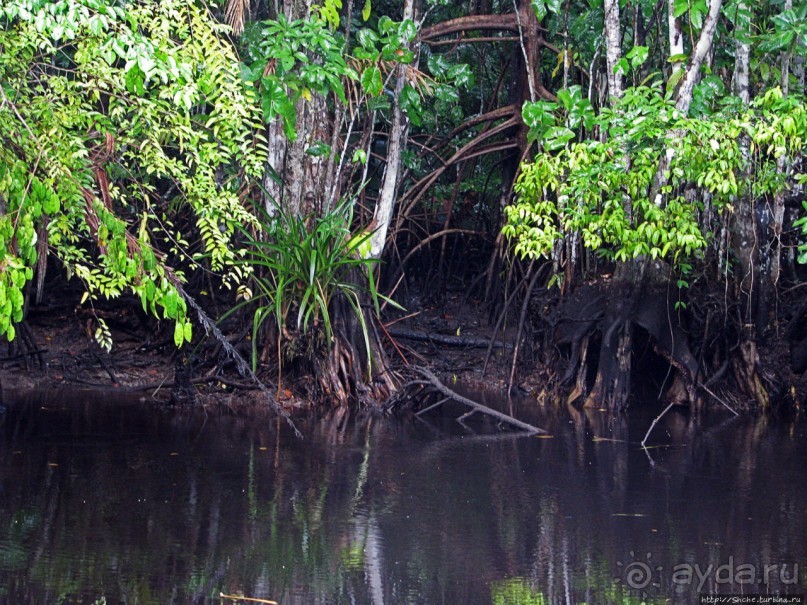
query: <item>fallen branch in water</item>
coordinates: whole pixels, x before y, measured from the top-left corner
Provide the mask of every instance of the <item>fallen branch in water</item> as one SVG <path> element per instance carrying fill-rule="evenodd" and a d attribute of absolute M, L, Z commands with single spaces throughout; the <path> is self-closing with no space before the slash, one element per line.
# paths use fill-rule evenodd
<path fill-rule="evenodd" d="M 247 362 L 229 341 L 223 335 L 216 324 L 190 295 L 184 289 L 177 280 L 173 285 L 179 293 L 196 313 L 198 321 L 203 327 L 207 335 L 211 335 L 221 346 L 230 359 L 234 361 L 239 375 L 250 380 L 266 398 L 267 403 L 279 417 L 283 418 L 298 438 L 302 438 L 302 434 L 295 425 L 290 415 L 280 404 L 270 390 L 260 379 L 251 368 Z"/>
<path fill-rule="evenodd" d="M 443 383 L 428 369 L 421 367 L 417 367 L 413 369 L 425 379 L 409 383 L 433 389 L 443 395 L 443 399 L 423 410 L 424 412 L 439 406 L 447 401 L 452 400 L 470 408 L 470 411 L 459 418 L 460 421 L 475 413 L 481 413 L 502 422 L 532 434 L 547 434 L 545 430 L 483 405 L 457 393 Z"/>

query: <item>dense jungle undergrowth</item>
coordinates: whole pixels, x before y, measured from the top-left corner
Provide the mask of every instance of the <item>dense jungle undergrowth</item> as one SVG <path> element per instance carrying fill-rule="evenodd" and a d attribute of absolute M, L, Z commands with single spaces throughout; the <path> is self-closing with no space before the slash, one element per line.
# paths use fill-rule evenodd
<path fill-rule="evenodd" d="M 745 1 L 555 0 L 254 1 L 136 0 L 0 1 L 0 332 L 10 343 L 2 364 L 3 385 L 73 382 L 167 392 L 175 403 L 250 392 L 282 414 L 292 401 L 388 408 L 390 402 L 433 394 L 413 367 L 436 367 L 447 384 L 461 377 L 529 391 L 542 403 L 581 405 L 617 412 L 644 400 L 661 398 L 699 410 L 710 404 L 738 411 L 802 410 L 807 392 L 807 202 L 805 192 L 807 2 L 786 0 L 752 6 Z"/>

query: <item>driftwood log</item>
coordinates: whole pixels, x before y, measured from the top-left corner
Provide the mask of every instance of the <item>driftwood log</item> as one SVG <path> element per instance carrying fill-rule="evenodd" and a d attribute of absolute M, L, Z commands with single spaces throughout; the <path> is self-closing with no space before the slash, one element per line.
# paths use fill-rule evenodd
<path fill-rule="evenodd" d="M 427 333 L 398 328 L 390 328 L 386 331 L 390 336 L 403 339 L 424 342 L 429 342 L 440 345 L 457 347 L 478 348 L 487 348 L 492 345 L 489 339 L 459 336 L 431 333 Z M 492 348 L 505 348 L 511 346 L 504 343 L 493 341 Z"/>
<path fill-rule="evenodd" d="M 530 434 L 547 434 L 546 430 L 540 428 L 517 419 L 504 413 L 481 404 L 457 393 L 448 387 L 431 371 L 423 367 L 415 367 L 414 370 L 421 376 L 423 380 L 414 380 L 408 385 L 421 387 L 444 396 L 442 399 L 418 412 L 418 416 L 436 408 L 448 401 L 454 401 L 468 407 L 469 411 L 458 418 L 460 422 L 477 412 L 495 419 L 500 422 L 506 424 Z"/>

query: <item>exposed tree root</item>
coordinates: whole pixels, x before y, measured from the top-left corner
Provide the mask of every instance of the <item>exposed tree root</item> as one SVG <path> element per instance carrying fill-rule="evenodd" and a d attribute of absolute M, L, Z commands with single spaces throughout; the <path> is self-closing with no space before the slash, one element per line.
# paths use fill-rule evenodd
<path fill-rule="evenodd" d="M 311 358 L 315 378 L 323 395 L 338 405 L 346 405 L 353 401 L 365 406 L 373 406 L 388 399 L 397 387 L 397 382 L 389 367 L 389 363 L 382 347 L 373 316 L 369 313 L 365 314 L 363 327 L 359 322 L 353 309 L 349 307 L 345 300 L 336 300 L 333 309 L 334 342 L 326 354 L 313 354 Z"/>

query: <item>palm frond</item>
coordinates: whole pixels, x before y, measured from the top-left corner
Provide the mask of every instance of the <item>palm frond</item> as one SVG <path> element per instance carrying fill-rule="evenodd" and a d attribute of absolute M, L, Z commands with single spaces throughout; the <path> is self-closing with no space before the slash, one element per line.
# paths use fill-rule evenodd
<path fill-rule="evenodd" d="M 239 35 L 243 33 L 245 24 L 251 8 L 251 0 L 227 0 L 225 11 L 225 17 L 226 21 L 232 28 L 234 34 Z"/>

